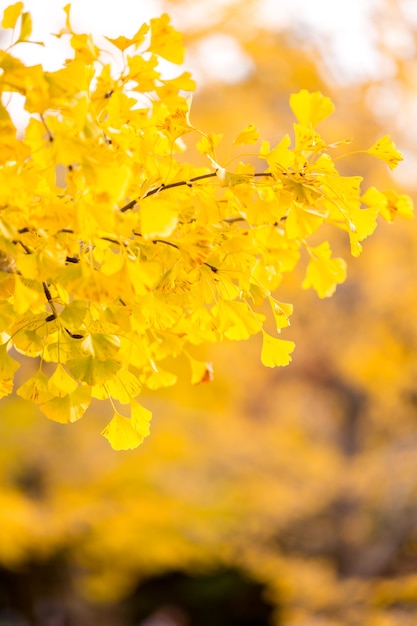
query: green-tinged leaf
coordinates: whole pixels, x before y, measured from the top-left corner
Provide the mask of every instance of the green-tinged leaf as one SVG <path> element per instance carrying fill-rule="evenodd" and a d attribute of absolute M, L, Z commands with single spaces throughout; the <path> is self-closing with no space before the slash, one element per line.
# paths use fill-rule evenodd
<path fill-rule="evenodd" d="M 91 333 L 90 337 L 92 349 L 95 357 L 99 359 L 103 359 L 114 356 L 119 350 L 121 341 L 119 336 L 115 334 L 107 334 Z"/>
<path fill-rule="evenodd" d="M 111 379 L 121 368 L 121 362 L 114 359 L 100 360 L 96 359 L 91 355 L 85 355 L 87 356 L 69 360 L 67 363 L 68 370 L 77 381 L 83 382 L 90 386 L 100 385 Z"/>

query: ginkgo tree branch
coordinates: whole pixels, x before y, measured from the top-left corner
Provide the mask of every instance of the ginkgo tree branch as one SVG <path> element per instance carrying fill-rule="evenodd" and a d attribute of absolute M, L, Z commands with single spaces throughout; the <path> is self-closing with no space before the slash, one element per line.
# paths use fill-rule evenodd
<path fill-rule="evenodd" d="M 201 175 L 191 178 L 188 180 L 183 180 L 167 184 L 163 183 L 157 187 L 149 191 L 143 196 L 136 198 L 120 208 L 120 212 L 125 212 L 133 208 L 140 200 L 144 200 L 153 195 L 177 187 L 183 186 L 192 187 L 194 183 L 205 179 L 214 178 L 218 176 L 217 170 L 207 174 Z M 251 177 L 271 177 L 273 176 L 271 172 L 258 172 L 248 176 L 248 183 Z"/>
<path fill-rule="evenodd" d="M 213 169 L 201 175 L 202 168 L 175 158 L 174 144 L 179 150 L 182 136 L 197 129 L 189 122 L 189 101 L 183 94 L 196 88 L 186 71 L 168 83 L 157 69 L 159 58 L 179 65 L 184 57 L 180 34 L 170 25 L 168 15 L 153 19 L 140 39 L 122 37 L 108 40 L 126 60 L 121 72 L 102 61 L 104 57 L 92 38 L 72 31 L 69 5 L 65 6 L 65 26 L 59 35 L 68 39 L 74 55 L 57 71 L 46 71 L 39 65 L 29 66 L 11 55 L 12 48 L 0 55 L 0 205 L 1 209 L 0 250 L 0 317 L 3 342 L 0 346 L 0 398 L 12 392 L 17 362 L 10 353 L 11 347 L 30 358 L 40 358 L 41 368 L 17 389 L 19 396 L 36 403 L 47 417 L 63 423 L 81 419 L 91 400 L 108 398 L 126 406 L 126 412 L 116 411 L 102 433 L 116 450 L 137 447 L 149 431 L 150 412 L 136 401 L 143 388 L 156 389 L 175 384 L 178 371 L 165 371 L 165 364 L 206 342 L 239 341 L 256 334 L 260 339 L 260 360 L 266 367 L 287 366 L 296 344 L 280 335 L 288 325 L 293 306 L 276 298 L 284 275 L 294 272 L 303 247 L 309 253 L 303 288 L 313 288 L 321 298 L 331 296 L 346 277 L 346 260 L 333 257 L 330 241 L 320 238 L 322 224 L 343 230 L 349 238 L 352 255 L 359 255 L 363 241 L 376 229 L 378 216 L 391 222 L 396 216 L 412 217 L 412 201 L 407 195 L 375 189 L 361 190 L 361 176 L 343 177 L 336 168 L 332 145 L 321 137 L 315 127 L 334 111 L 330 98 L 303 90 L 291 96 L 289 104 L 296 118 L 294 142 L 287 134 L 274 148 L 262 140 L 258 150 L 232 157 L 240 162 L 231 172 L 214 161 L 221 136 L 199 131 L 195 146 Z M 394 168 L 403 157 L 387 134 L 365 151 Z M 30 119 L 24 131 L 18 132 L 5 104 L 13 92 L 20 92 Z M 232 148 L 257 144 L 262 138 L 252 123 L 237 135 Z M 3 27 L 13 29 L 22 16 L 23 2 L 9 6 Z M 191 361 L 193 383 L 207 382 L 207 367 L 198 357 Z M 277 332 L 266 331 L 263 304 L 270 307 Z M 31 21 L 26 13 L 25 28 L 13 45 L 30 41 Z M 141 181 L 166 181 L 137 196 L 139 175 Z M 261 161 L 265 171 L 255 171 L 245 157 Z M 57 181 L 57 167 L 66 167 L 66 177 Z M 45 363 L 51 364 L 48 377 L 42 370 Z M 137 108 L 137 96 L 148 104 Z"/>

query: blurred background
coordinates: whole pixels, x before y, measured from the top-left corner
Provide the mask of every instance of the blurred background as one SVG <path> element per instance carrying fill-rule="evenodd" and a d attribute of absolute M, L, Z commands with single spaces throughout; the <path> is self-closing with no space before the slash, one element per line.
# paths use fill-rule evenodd
<path fill-rule="evenodd" d="M 380 225 L 359 258 L 349 260 L 348 279 L 331 300 L 319 300 L 314 293 L 301 290 L 304 268 L 281 285 L 278 299 L 295 303 L 292 324 L 284 336 L 297 342 L 292 365 L 274 371 L 260 366 L 258 339 L 202 349 L 205 358 L 214 362 L 215 378 L 212 384 L 192 387 L 185 372 L 176 388 L 144 396 L 144 404 L 154 410 L 152 434 L 137 451 L 115 453 L 98 434 L 110 416 L 97 404 L 80 422 L 68 426 L 52 423 L 17 396 L 0 402 L 0 626 L 414 626 L 417 622 L 417 235 L 414 221 Z M 303 88 L 322 91 L 336 102 L 336 112 L 321 130 L 330 142 L 352 136 L 355 149 L 369 146 L 384 134 L 390 134 L 406 158 L 392 176 L 384 164 L 363 155 L 343 161 L 343 173 L 364 173 L 371 184 L 415 195 L 417 182 L 417 4 L 412 0 L 120 0 L 116 1 L 73 1 L 73 28 L 98 35 L 134 34 L 141 22 L 167 11 L 186 38 L 187 64 L 199 86 L 192 105 L 193 124 L 231 139 L 251 122 L 272 145 L 291 129 L 293 120 L 288 104 L 289 95 Z M 63 23 L 62 1 L 26 0 L 25 8 L 33 12 L 36 33 L 57 32 Z M 58 63 L 60 51 L 48 48 L 49 63 Z M 341 236 L 339 251 L 349 253 Z M 3 32 L 0 46 L 8 45 Z"/>

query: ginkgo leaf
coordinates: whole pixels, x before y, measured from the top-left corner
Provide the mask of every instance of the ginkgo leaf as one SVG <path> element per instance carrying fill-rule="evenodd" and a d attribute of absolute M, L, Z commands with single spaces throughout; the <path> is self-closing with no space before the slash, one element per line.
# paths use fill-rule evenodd
<path fill-rule="evenodd" d="M 182 35 L 171 26 L 168 14 L 164 14 L 159 17 L 150 20 L 151 32 L 151 42 L 149 48 L 150 51 L 174 63 L 179 64 L 183 63 L 184 57 L 184 52 Z"/>
<path fill-rule="evenodd" d="M 61 397 L 60 398 L 72 393 L 78 388 L 78 383 L 70 375 L 62 364 L 58 363 L 56 367 L 55 372 L 49 377 L 48 384 L 48 389 L 53 396 Z"/>
<path fill-rule="evenodd" d="M 91 386 L 102 384 L 112 378 L 121 367 L 121 362 L 114 359 L 99 360 L 91 355 L 86 355 L 86 356 L 70 360 L 67 362 L 67 366 L 73 377 L 77 380 Z"/>
<path fill-rule="evenodd" d="M 10 356 L 8 352 L 9 344 L 5 342 L 5 344 L 0 345 L 0 379 L 4 380 L 12 377 L 16 371 L 20 366 L 18 362 Z"/>
<path fill-rule="evenodd" d="M 287 366 L 291 361 L 291 354 L 295 347 L 295 343 L 292 341 L 275 338 L 263 331 L 262 334 L 263 338 L 261 356 L 261 361 L 266 367 Z"/>
<path fill-rule="evenodd" d="M 334 110 L 330 98 L 303 90 L 291 97 L 290 104 L 297 119 L 292 139 L 287 133 L 272 149 L 251 123 L 237 135 L 230 154 L 226 145 L 219 158 L 216 153 L 222 136 L 196 128 L 190 121 L 190 97 L 186 97 L 196 86 L 188 70 L 167 78 L 163 59 L 180 64 L 184 57 L 182 38 L 165 14 L 139 27 L 135 35 L 109 38 L 118 61 L 115 65 L 90 34 L 72 30 L 69 3 L 64 8 L 66 24 L 56 37 L 67 36 L 73 52 L 61 67 L 49 72 L 42 65 L 24 62 L 10 53 L 19 42 L 30 42 L 33 20 L 20 1 L 5 9 L 2 27 L 14 29 L 8 50 L 0 51 L 0 202 L 0 331 L 3 343 L 0 396 L 11 392 L 17 364 L 8 354 L 9 344 L 21 355 L 41 360 L 42 369 L 19 387 L 18 394 L 41 407 L 55 421 L 70 422 L 80 418 L 92 397 L 131 405 L 131 419 L 116 415 L 106 430 L 115 447 L 135 447 L 148 432 L 149 412 L 133 401 L 144 385 L 153 390 L 176 384 L 176 372 L 163 370 L 159 363 L 173 363 L 207 341 L 242 340 L 263 332 L 262 361 L 269 366 L 288 364 L 294 344 L 265 334 L 266 317 L 261 309 L 268 299 L 278 333 L 288 325 L 293 305 L 279 302 L 274 293 L 286 275 L 293 273 L 304 249 L 310 258 L 303 287 L 313 286 L 321 297 L 330 296 L 345 277 L 345 261 L 332 258 L 329 244 L 320 237 L 319 229 L 336 227 L 349 235 L 353 255 L 359 254 L 362 241 L 374 232 L 378 214 L 390 222 L 397 215 L 408 219 L 413 215 L 410 196 L 373 189 L 361 195 L 361 176 L 341 176 L 331 150 L 345 141 L 325 142 L 314 127 Z M 402 157 L 387 135 L 367 151 L 394 167 Z M 190 358 L 192 384 L 211 381 L 212 365 L 198 355 Z M 19 94 L 19 101 L 30 119 L 21 133 L 15 125 L 10 94 Z M 200 165 L 179 156 L 188 146 L 182 139 L 185 134 L 190 148 L 199 151 Z M 237 147 L 262 142 L 257 155 Z M 265 172 L 246 160 L 257 156 L 266 164 Z"/>
<path fill-rule="evenodd" d="M 133 40 L 124 36 L 120 36 L 116 38 L 106 37 L 105 38 L 111 43 L 121 51 L 125 51 L 128 48 L 134 44 Z"/>
<path fill-rule="evenodd" d="M 141 384 L 136 376 L 131 372 L 125 369 L 119 371 L 116 375 L 106 382 L 106 389 L 109 395 L 123 404 L 127 404 L 141 392 Z"/>
<path fill-rule="evenodd" d="M 19 36 L 17 42 L 24 42 L 28 40 L 32 32 L 32 21 L 30 13 L 24 12 L 21 17 L 21 27 Z M 35 42 L 38 43 L 40 42 Z"/>
<path fill-rule="evenodd" d="M 231 172 L 222 167 L 208 154 L 206 154 L 215 170 L 217 176 L 219 180 L 221 185 L 225 187 L 232 187 L 243 183 L 247 183 L 251 181 L 251 177 L 250 175 Z"/>
<path fill-rule="evenodd" d="M 295 153 L 290 149 L 291 141 L 289 135 L 285 135 L 281 140 L 278 145 L 271 150 L 268 142 L 262 142 L 261 148 L 259 156 L 265 159 L 274 174 L 277 175 L 281 174 L 294 165 L 295 157 Z"/>
<path fill-rule="evenodd" d="M 234 142 L 235 145 L 242 145 L 253 144 L 257 142 L 260 136 L 258 129 L 252 124 L 249 125 L 239 133 Z"/>
<path fill-rule="evenodd" d="M 107 439 L 114 450 L 129 450 L 138 447 L 142 442 L 144 437 L 132 424 L 132 420 L 115 412 L 112 419 L 103 430 L 101 434 Z"/>
<path fill-rule="evenodd" d="M 91 400 L 91 391 L 89 387 L 85 386 L 79 386 L 75 391 L 62 397 L 58 396 L 41 404 L 39 408 L 49 419 L 61 423 L 71 423 L 77 421 L 83 416 L 89 405 Z"/>
<path fill-rule="evenodd" d="M 311 93 L 304 89 L 301 90 L 301 91 L 290 96 L 290 105 L 293 112 L 299 123 L 305 126 L 310 126 L 314 127 L 321 121 L 333 113 L 334 109 L 334 106 L 330 98 L 324 96 L 319 92 Z"/>
<path fill-rule="evenodd" d="M 346 275 L 346 262 L 340 258 L 331 259 L 331 250 L 328 242 L 324 242 L 318 246 L 310 249 L 311 255 L 305 278 L 302 284 L 303 290 L 313 286 L 320 298 L 330 297 L 334 292 L 337 286 L 345 281 Z"/>
<path fill-rule="evenodd" d="M 349 236 L 351 244 L 351 251 L 353 256 L 358 256 L 362 250 L 362 246 L 358 243 L 362 241 L 373 233 L 377 226 L 377 219 L 379 212 L 377 208 L 369 207 L 370 208 L 354 209 L 350 209 L 351 225 L 352 225 L 349 231 Z"/>
<path fill-rule="evenodd" d="M 396 168 L 399 162 L 403 160 L 403 157 L 401 153 L 397 148 L 395 144 L 391 139 L 389 135 L 385 135 L 379 140 L 370 148 L 366 151 L 381 160 L 385 162 L 389 167 L 392 170 Z"/>
<path fill-rule="evenodd" d="M 44 374 L 42 370 L 39 370 L 36 374 L 23 383 L 16 391 L 17 395 L 36 404 L 42 404 L 53 398 L 53 395 L 48 387 L 49 378 Z"/>
<path fill-rule="evenodd" d="M 124 36 L 120 36 L 116 38 L 105 37 L 106 39 L 123 52 L 128 48 L 134 44 L 136 48 L 144 42 L 146 35 L 149 31 L 149 27 L 147 24 L 143 24 L 132 38 L 128 38 Z"/>
<path fill-rule="evenodd" d="M 4 397 L 8 395 L 12 392 L 13 388 L 14 375 L 16 371 L 20 366 L 18 362 L 10 357 L 8 353 L 8 343 L 0 345 L 0 398 Z"/>
<path fill-rule="evenodd" d="M 413 201 L 412 201 L 411 197 L 405 194 L 399 194 L 393 191 L 384 192 L 384 195 L 387 201 L 387 208 L 380 212 L 387 221 L 392 221 L 397 216 L 408 220 L 413 219 L 414 215 Z"/>
<path fill-rule="evenodd" d="M 152 412 L 144 407 L 140 404 L 133 400 L 132 399 L 131 403 L 131 423 L 136 432 L 140 434 L 143 438 L 150 434 L 150 422 L 152 418 Z"/>
<path fill-rule="evenodd" d="M 219 318 L 221 330 L 228 339 L 237 340 L 243 340 L 247 339 L 252 335 L 258 333 L 261 329 L 264 316 L 253 311 L 246 302 L 231 301 L 221 298 L 213 309 L 213 313 Z"/>
<path fill-rule="evenodd" d="M 5 8 L 2 23 L 2 27 L 5 29 L 13 29 L 23 10 L 23 6 L 24 6 L 23 2 L 18 1 L 14 4 L 9 6 Z"/>
<path fill-rule="evenodd" d="M 119 336 L 115 334 L 95 333 L 90 333 L 89 337 L 91 344 L 92 351 L 94 355 L 97 359 L 105 359 L 113 356 L 117 354 L 120 348 L 121 340 Z"/>
<path fill-rule="evenodd" d="M 149 389 L 156 390 L 162 388 L 169 387 L 175 384 L 177 380 L 176 375 L 170 372 L 160 369 L 157 371 L 153 371 L 145 378 L 146 385 Z"/>
<path fill-rule="evenodd" d="M 140 217 L 141 219 L 141 230 L 142 236 L 146 239 L 153 239 L 159 237 L 169 237 L 174 230 L 178 222 L 178 214 L 169 201 L 163 199 L 155 198 L 152 202 L 144 201 L 141 205 Z"/>
<path fill-rule="evenodd" d="M 276 326 L 278 332 L 282 329 L 290 325 L 289 318 L 293 312 L 293 305 L 288 303 L 279 302 L 271 296 L 268 296 L 268 300 L 271 306 L 272 312 L 275 320 Z"/>
<path fill-rule="evenodd" d="M 222 134 L 209 133 L 209 134 L 203 136 L 200 140 L 196 145 L 196 146 L 201 155 L 209 154 L 213 155 L 216 148 L 220 142 L 223 136 Z"/>

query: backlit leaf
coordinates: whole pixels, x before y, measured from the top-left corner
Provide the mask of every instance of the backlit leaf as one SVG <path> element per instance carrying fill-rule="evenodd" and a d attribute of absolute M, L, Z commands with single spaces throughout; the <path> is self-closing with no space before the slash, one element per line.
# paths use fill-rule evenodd
<path fill-rule="evenodd" d="M 127 450 L 137 448 L 142 442 L 144 436 L 132 425 L 132 421 L 128 418 L 115 413 L 112 419 L 103 430 L 101 434 L 107 439 L 114 450 Z"/>
<path fill-rule="evenodd" d="M 70 376 L 65 368 L 59 363 L 56 367 L 55 371 L 50 377 L 48 383 L 48 388 L 52 395 L 60 397 L 63 397 L 75 391 L 78 387 L 78 383 Z"/>
<path fill-rule="evenodd" d="M 265 332 L 262 332 L 263 337 L 261 357 L 262 364 L 268 367 L 285 366 L 291 362 L 291 354 L 295 348 L 295 344 L 293 341 L 285 340 L 273 337 Z"/>
<path fill-rule="evenodd" d="M 171 26 L 168 14 L 164 14 L 158 18 L 154 18 L 150 20 L 151 30 L 151 43 L 149 49 L 152 52 L 176 64 L 181 64 L 184 59 L 184 52 L 182 35 Z"/>
<path fill-rule="evenodd" d="M 394 143 L 391 139 L 389 135 L 385 135 L 379 140 L 370 148 L 366 151 L 370 154 L 385 162 L 389 167 L 392 170 L 396 168 L 399 162 L 403 160 L 403 156 Z"/>
<path fill-rule="evenodd" d="M 324 96 L 319 92 L 311 93 L 304 89 L 301 90 L 301 91 L 290 96 L 290 105 L 293 112 L 299 123 L 305 126 L 310 126 L 314 127 L 321 121 L 333 113 L 334 109 L 334 106 L 330 98 Z"/>
<path fill-rule="evenodd" d="M 91 400 L 91 390 L 86 386 L 80 386 L 73 392 L 67 395 L 60 397 L 59 396 L 40 404 L 40 410 L 50 419 L 57 422 L 65 424 L 74 422 L 78 420 L 83 416 L 89 405 Z"/>
<path fill-rule="evenodd" d="M 4 14 L 2 22 L 2 27 L 5 29 L 11 28 L 12 29 L 15 27 L 16 23 L 22 12 L 23 8 L 23 2 L 18 2 L 9 6 L 4 10 Z"/>
<path fill-rule="evenodd" d="M 338 284 L 343 283 L 346 277 L 346 262 L 340 258 L 331 259 L 331 251 L 328 242 L 324 242 L 318 246 L 311 249 L 311 255 L 305 278 L 302 284 L 303 289 L 313 287 L 320 298 L 330 297 L 334 292 Z"/>
<path fill-rule="evenodd" d="M 234 142 L 235 145 L 242 145 L 253 144 L 257 142 L 260 136 L 259 132 L 253 124 L 251 124 L 239 133 Z"/>
<path fill-rule="evenodd" d="M 149 436 L 150 432 L 150 423 L 152 416 L 152 412 L 133 400 L 132 399 L 131 403 L 131 423 L 136 432 L 143 437 Z"/>

